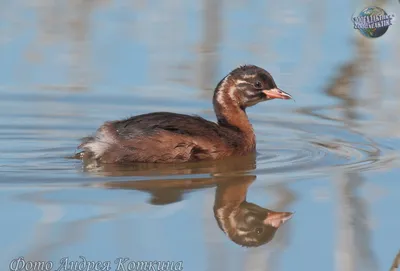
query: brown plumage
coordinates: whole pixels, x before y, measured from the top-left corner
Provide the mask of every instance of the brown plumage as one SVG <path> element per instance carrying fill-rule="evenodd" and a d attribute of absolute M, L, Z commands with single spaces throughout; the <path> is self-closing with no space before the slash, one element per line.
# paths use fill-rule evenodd
<path fill-rule="evenodd" d="M 248 247 L 256 247 L 270 242 L 279 228 L 292 217 L 293 213 L 289 212 L 279 212 L 268 209 L 247 201 L 246 198 L 249 185 L 254 181 L 255 176 L 247 175 L 233 179 L 228 182 L 221 182 L 217 187 L 214 205 L 214 215 L 221 230 L 225 232 L 232 241 L 240 245 Z"/>
<path fill-rule="evenodd" d="M 131 181 L 113 181 L 94 185 L 97 187 L 113 189 L 130 189 L 151 193 L 150 203 L 154 205 L 165 205 L 175 203 L 181 201 L 186 193 L 205 188 L 217 186 L 214 203 L 213 211 L 218 227 L 234 242 L 239 245 L 249 247 L 257 247 L 269 243 L 274 237 L 279 228 L 289 220 L 294 214 L 290 212 L 283 212 L 267 209 L 246 200 L 248 188 L 257 177 L 253 175 L 236 175 L 232 176 L 224 176 L 209 178 L 179 179 L 157 180 Z M 241 162 L 234 160 L 228 172 L 245 167 L 235 162 Z M 224 172 L 219 164 L 215 169 Z M 251 157 L 244 157 L 245 161 L 251 159 Z M 247 169 L 253 168 L 246 165 Z"/>
<path fill-rule="evenodd" d="M 161 163 L 182 162 L 220 159 L 224 157 L 235 155 L 244 155 L 254 151 L 256 146 L 254 131 L 248 119 L 245 111 L 247 107 L 252 106 L 260 102 L 276 98 L 285 99 L 291 99 L 290 95 L 280 90 L 276 85 L 271 75 L 263 69 L 252 65 L 246 65 L 235 69 L 220 81 L 214 92 L 213 103 L 218 122 L 214 123 L 200 117 L 166 112 L 157 112 L 136 116 L 123 120 L 106 122 L 99 128 L 94 136 L 85 138 L 79 147 L 83 150 L 83 157 L 92 158 L 103 163 L 152 162 Z"/>

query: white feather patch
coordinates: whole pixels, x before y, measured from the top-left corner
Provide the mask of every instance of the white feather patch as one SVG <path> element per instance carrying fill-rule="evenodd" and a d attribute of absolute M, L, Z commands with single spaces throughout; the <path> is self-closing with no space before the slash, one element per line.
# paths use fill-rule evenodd
<path fill-rule="evenodd" d="M 84 148 L 86 148 L 91 152 L 93 153 L 95 158 L 98 158 L 104 154 L 111 145 L 115 144 L 115 139 L 108 132 L 103 129 L 99 131 L 96 134 L 94 141 L 88 143 L 84 145 Z"/>

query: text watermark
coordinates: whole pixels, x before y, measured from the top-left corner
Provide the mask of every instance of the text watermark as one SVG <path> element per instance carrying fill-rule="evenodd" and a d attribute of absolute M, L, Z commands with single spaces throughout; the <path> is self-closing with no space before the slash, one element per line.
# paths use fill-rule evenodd
<path fill-rule="evenodd" d="M 21 257 L 14 259 L 10 262 L 9 269 L 11 271 L 112 271 L 110 270 L 117 271 L 183 271 L 183 261 L 135 261 L 125 257 L 117 258 L 113 261 L 99 261 L 87 260 L 84 256 L 79 256 L 79 259 L 75 260 L 65 257 L 58 262 L 48 261 L 29 261 Z"/>

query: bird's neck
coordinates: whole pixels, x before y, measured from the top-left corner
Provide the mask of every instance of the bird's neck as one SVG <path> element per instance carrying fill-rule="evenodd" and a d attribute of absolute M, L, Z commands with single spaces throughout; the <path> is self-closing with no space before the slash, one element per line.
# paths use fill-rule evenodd
<path fill-rule="evenodd" d="M 235 234 L 235 228 L 230 218 L 235 216 L 235 215 L 239 210 L 242 203 L 246 201 L 246 196 L 249 185 L 255 180 L 255 176 L 248 175 L 244 175 L 235 179 L 236 178 L 232 178 L 228 181 L 224 183 L 219 184 L 216 191 L 214 205 L 213 209 L 215 217 L 220 228 L 231 237 Z"/>
<path fill-rule="evenodd" d="M 253 128 L 251 124 L 245 111 L 245 108 L 241 108 L 237 100 L 234 96 L 232 90 L 228 89 L 229 90 L 221 90 L 217 91 L 214 95 L 213 101 L 214 109 L 219 125 L 225 127 L 238 131 L 242 133 L 243 137 L 252 148 L 255 147 L 255 136 Z"/>
<path fill-rule="evenodd" d="M 231 209 L 235 209 L 239 207 L 246 199 L 248 188 L 255 179 L 255 177 L 251 175 L 247 175 L 234 178 L 236 177 L 231 177 L 231 179 L 227 182 L 219 184 L 217 187 L 215 198 L 214 207 L 216 209 L 231 207 Z"/>

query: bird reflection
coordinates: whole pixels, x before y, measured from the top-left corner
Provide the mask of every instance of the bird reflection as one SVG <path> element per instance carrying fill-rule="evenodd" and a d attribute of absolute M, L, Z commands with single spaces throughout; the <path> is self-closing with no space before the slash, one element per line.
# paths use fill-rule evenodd
<path fill-rule="evenodd" d="M 232 241 L 242 246 L 253 247 L 265 244 L 271 241 L 279 227 L 292 217 L 292 212 L 278 212 L 267 209 L 246 201 L 246 196 L 249 185 L 254 181 L 255 176 L 243 176 L 243 180 L 236 180 L 229 182 L 222 183 L 217 185 L 216 195 L 214 205 L 214 215 L 221 230 L 225 232 Z"/>
<path fill-rule="evenodd" d="M 171 175 L 182 174 L 198 174 L 211 173 L 212 177 L 202 178 L 180 179 L 156 180 L 122 181 L 105 182 L 99 186 L 112 189 L 129 189 L 142 191 L 150 194 L 150 203 L 156 205 L 165 205 L 181 201 L 186 193 L 192 192 L 196 190 L 212 187 L 216 187 L 215 197 L 213 211 L 217 224 L 222 231 L 235 243 L 242 246 L 251 247 L 256 247 L 270 242 L 279 228 L 292 217 L 293 213 L 289 212 L 280 212 L 267 209 L 246 200 L 247 192 L 249 187 L 256 179 L 255 175 L 246 174 L 246 172 L 255 168 L 255 157 L 253 155 L 243 158 L 235 158 L 203 164 L 200 166 L 191 168 L 189 167 L 179 170 L 176 166 L 144 165 L 136 165 L 136 170 L 144 174 L 154 166 L 159 173 Z M 120 175 L 115 170 L 121 170 L 120 165 L 117 168 L 107 167 L 105 174 Z"/>
<path fill-rule="evenodd" d="M 394 260 L 391 268 L 390 271 L 395 271 L 399 268 L 400 264 L 400 250 L 398 254 L 397 254 L 395 259 Z"/>

